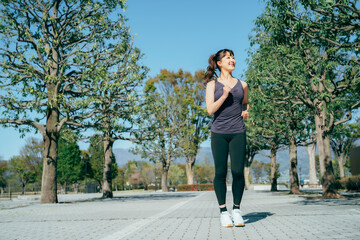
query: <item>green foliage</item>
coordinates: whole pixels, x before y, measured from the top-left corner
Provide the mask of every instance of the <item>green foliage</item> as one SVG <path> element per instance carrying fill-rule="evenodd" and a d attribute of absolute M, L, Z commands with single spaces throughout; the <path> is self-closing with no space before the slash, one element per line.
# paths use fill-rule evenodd
<path fill-rule="evenodd" d="M 9 169 L 15 176 L 19 178 L 22 186 L 22 193 L 25 194 L 25 189 L 27 184 L 36 182 L 41 180 L 42 160 L 42 156 L 43 146 L 41 142 L 34 138 L 28 138 L 26 142 L 25 146 L 21 148 L 19 156 L 15 156 L 10 159 L 9 164 Z"/>
<path fill-rule="evenodd" d="M 7 161 L 3 160 L 0 160 L 0 188 L 5 188 L 7 184 L 7 180 L 8 176 L 7 175 L 8 169 L 8 165 Z"/>
<path fill-rule="evenodd" d="M 170 185 L 176 185 L 180 184 L 183 177 L 184 175 L 185 177 L 185 171 L 180 167 L 176 165 L 171 165 L 169 169 L 168 178 L 168 182 L 169 180 Z"/>
<path fill-rule="evenodd" d="M 143 161 L 129 160 L 123 170 L 124 184 L 132 186 L 132 185 L 141 186 L 147 189 L 149 184 L 155 183 L 155 179 L 154 168 L 149 162 Z"/>
<path fill-rule="evenodd" d="M 90 160 L 89 162 L 91 167 L 90 176 L 90 178 L 94 179 L 98 184 L 101 188 L 103 180 L 104 159 L 105 158 L 104 153 L 104 147 L 100 136 L 95 135 L 90 138 L 90 143 L 88 153 L 89 151 L 89 156 Z"/>
<path fill-rule="evenodd" d="M 205 157 L 201 163 L 199 164 L 201 165 L 195 165 L 195 178 L 197 182 L 197 183 L 201 184 L 208 183 L 212 183 L 214 178 L 215 173 L 215 169 L 214 165 L 210 164 L 210 159 L 207 157 Z"/>
<path fill-rule="evenodd" d="M 360 138 L 360 123 L 358 118 L 355 123 L 341 124 L 335 126 L 333 130 L 331 135 L 331 139 L 330 143 L 333 151 L 334 152 L 336 157 L 339 158 L 343 154 L 345 159 L 349 157 L 350 151 L 353 146 L 354 142 Z"/>
<path fill-rule="evenodd" d="M 79 181 L 84 179 L 83 171 L 83 167 L 81 160 L 81 152 L 77 143 L 78 139 L 77 134 L 73 132 L 69 129 L 64 129 L 61 133 L 58 145 L 58 151 L 57 174 L 57 179 L 60 184 L 63 185 L 78 183 Z"/>

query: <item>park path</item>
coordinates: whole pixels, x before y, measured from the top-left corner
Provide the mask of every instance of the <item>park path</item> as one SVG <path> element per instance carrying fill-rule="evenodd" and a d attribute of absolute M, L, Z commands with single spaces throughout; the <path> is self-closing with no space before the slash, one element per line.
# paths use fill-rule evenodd
<path fill-rule="evenodd" d="M 60 204 L 39 204 L 38 200 L 32 201 L 28 200 L 0 201 L 0 240 L 51 239 L 93 239 L 97 240 L 128 239 L 134 240 L 141 239 L 215 239 L 350 239 L 360 239 L 360 198 L 332 199 L 324 200 L 291 195 L 284 192 L 273 193 L 266 191 L 260 191 L 246 190 L 244 195 L 241 207 L 246 226 L 241 228 L 221 228 L 219 221 L 219 213 L 214 192 L 175 192 L 165 193 L 157 192 L 149 193 L 115 194 L 114 199 L 97 199 L 101 195 L 93 194 L 86 194 L 59 196 Z M 232 205 L 232 192 L 228 190 L 227 201 L 228 206 Z"/>

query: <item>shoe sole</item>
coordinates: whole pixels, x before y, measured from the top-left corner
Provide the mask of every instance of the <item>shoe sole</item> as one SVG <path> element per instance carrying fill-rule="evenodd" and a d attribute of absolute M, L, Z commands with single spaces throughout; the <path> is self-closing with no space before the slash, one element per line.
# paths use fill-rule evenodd
<path fill-rule="evenodd" d="M 229 224 L 227 226 L 223 226 L 223 227 L 228 228 L 233 227 L 233 225 Z"/>
<path fill-rule="evenodd" d="M 235 225 L 235 227 L 244 227 L 246 225 L 242 224 L 239 224 Z"/>

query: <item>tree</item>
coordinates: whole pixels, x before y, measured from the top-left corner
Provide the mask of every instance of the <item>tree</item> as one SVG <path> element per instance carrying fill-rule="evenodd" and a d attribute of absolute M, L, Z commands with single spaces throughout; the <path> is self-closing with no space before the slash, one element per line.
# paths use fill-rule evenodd
<path fill-rule="evenodd" d="M 311 188 L 315 188 L 318 183 L 317 177 L 316 162 L 315 157 L 316 143 L 315 134 L 310 134 L 309 139 L 306 143 L 306 149 L 308 154 L 309 162 L 309 187 Z"/>
<path fill-rule="evenodd" d="M 25 145 L 21 148 L 19 156 L 15 156 L 10 159 L 9 164 L 9 168 L 20 180 L 22 187 L 22 194 L 25 194 L 25 189 L 27 184 L 35 182 L 41 173 L 41 162 L 42 160 L 41 153 L 43 150 L 43 146 L 41 142 L 34 138 L 28 138 Z"/>
<path fill-rule="evenodd" d="M 173 82 L 175 85 L 174 90 L 181 105 L 181 113 L 180 118 L 182 118 L 183 126 L 178 128 L 179 134 L 179 147 L 186 162 L 186 168 L 187 184 L 193 184 L 194 176 L 194 166 L 197 154 L 201 143 L 207 139 L 209 131 L 209 127 L 210 117 L 207 113 L 205 105 L 205 88 L 203 81 L 205 74 L 204 70 L 196 71 L 193 77 L 189 72 L 185 72 L 180 69 L 177 73 L 164 70 L 162 70 L 160 75 L 156 78 L 166 79 Z"/>
<path fill-rule="evenodd" d="M 111 41 L 116 41 L 113 32 L 122 33 L 123 23 L 121 15 L 113 12 L 124 8 L 124 0 L 112 0 L 101 2 L 95 0 L 79 1 L 39 1 L 31 0 L 26 2 L 18 0 L 12 1 L 2 1 L 0 10 L 2 18 L 0 29 L 0 34 L 2 41 L 0 52 L 1 79 L 0 84 L 2 91 L 0 97 L 0 108 L 2 108 L 2 116 L 0 123 L 6 126 L 21 126 L 20 131 L 25 132 L 33 128 L 40 132 L 43 137 L 44 145 L 41 203 L 57 203 L 57 177 L 56 173 L 58 141 L 60 132 L 66 122 L 90 117 L 96 113 L 84 114 L 82 109 L 86 108 L 86 99 L 82 97 L 87 90 L 83 88 L 83 84 L 91 82 L 94 78 L 93 70 L 98 68 L 98 64 L 105 60 L 101 58 L 102 53 L 98 51 L 98 45 Z"/>
<path fill-rule="evenodd" d="M 265 32 L 271 36 L 270 41 L 275 45 L 292 51 L 282 55 L 290 61 L 297 61 L 305 68 L 290 68 L 289 72 L 304 70 L 304 82 L 283 82 L 285 89 L 293 89 L 297 91 L 294 100 L 301 101 L 313 114 L 316 130 L 317 145 L 318 145 L 324 197 L 334 197 L 338 196 L 332 167 L 329 137 L 334 127 L 351 119 L 351 111 L 359 106 L 360 102 L 357 96 L 359 89 L 359 71 L 357 59 L 357 50 L 353 48 L 359 42 L 356 29 L 360 29 L 356 15 L 358 11 L 353 1 L 344 1 L 340 4 L 329 4 L 323 1 L 311 1 L 312 8 L 307 4 L 301 5 L 304 1 L 282 1 L 268 0 L 265 12 L 257 19 L 256 24 L 263 27 Z M 336 119 L 334 104 L 341 101 L 343 103 L 342 107 L 347 114 L 344 119 Z M 314 6 L 318 9 L 325 8 L 334 14 L 332 16 L 314 11 Z M 348 17 L 349 12 L 355 12 L 354 17 Z M 347 19 L 348 27 L 343 26 L 344 19 Z M 336 43 L 341 39 L 341 47 Z"/>
<path fill-rule="evenodd" d="M 251 58 L 247 74 L 248 82 L 254 89 L 251 94 L 253 103 L 252 112 L 254 112 L 256 125 L 262 128 L 261 138 L 263 138 L 267 148 L 270 152 L 272 181 L 272 191 L 277 191 L 276 166 L 276 151 L 286 144 L 289 148 L 289 158 L 290 192 L 294 194 L 299 194 L 299 183 L 297 169 L 297 145 L 305 141 L 307 134 L 305 134 L 305 123 L 309 115 L 308 110 L 301 101 L 298 101 L 292 97 L 296 92 L 284 87 L 284 82 L 301 81 L 304 77 L 303 71 L 295 70 L 302 64 L 297 61 L 290 61 L 284 56 L 284 52 L 291 55 L 291 49 L 287 46 L 283 48 L 278 47 L 269 42 L 270 36 L 261 28 L 254 28 L 255 36 L 252 40 L 252 44 L 259 45 L 255 51 L 251 53 Z"/>
<path fill-rule="evenodd" d="M 155 163 L 159 163 L 162 165 L 161 174 L 161 184 L 163 193 L 168 191 L 167 182 L 168 173 L 171 162 L 181 154 L 179 147 L 180 138 L 179 140 L 178 129 L 183 127 L 186 123 L 182 121 L 181 114 L 183 114 L 181 102 L 175 93 L 176 82 L 172 79 L 155 77 L 156 78 L 150 78 L 146 83 L 144 91 L 144 99 L 143 108 L 137 123 L 138 128 L 143 130 L 141 130 L 143 136 L 141 140 L 139 136 L 135 135 L 137 145 L 130 151 L 136 154 L 140 154 L 142 158 L 146 158 Z"/>
<path fill-rule="evenodd" d="M 330 145 L 330 136 L 335 126 L 350 120 L 352 116 L 351 111 L 359 106 L 358 93 L 360 89 L 360 84 L 358 55 L 359 37 L 357 33 L 360 27 L 358 18 L 359 10 L 356 6 L 356 1 L 340 1 L 336 3 L 321 1 L 278 1 L 272 0 L 267 2 L 266 13 L 259 18 L 257 23 L 265 27 L 266 32 L 270 33 L 272 42 L 279 46 L 291 45 L 297 48 L 297 55 L 288 55 L 287 58 L 302 60 L 306 76 L 306 84 L 296 85 L 298 93 L 296 96 L 298 100 L 303 102 L 314 114 L 317 144 L 319 152 L 323 191 L 323 197 L 334 197 L 338 196 L 332 167 Z M 341 101 L 346 117 L 342 119 L 336 119 L 334 104 Z"/>
<path fill-rule="evenodd" d="M 110 198 L 113 196 L 112 191 L 112 177 L 114 172 L 111 167 L 115 161 L 113 150 L 113 144 L 119 139 L 132 141 L 136 140 L 131 136 L 136 130 L 133 125 L 141 108 L 140 103 L 139 88 L 147 73 L 147 68 L 141 65 L 139 62 L 142 56 L 139 49 L 134 48 L 129 28 L 122 27 L 108 33 L 107 40 L 97 42 L 96 52 L 91 57 L 98 67 L 90 72 L 92 76 L 97 76 L 90 81 L 82 84 L 82 90 L 87 99 L 83 102 L 86 104 L 86 115 L 95 114 L 90 118 L 83 121 L 68 121 L 68 124 L 86 129 L 91 128 L 101 135 L 104 148 L 104 159 L 103 184 L 102 189 L 104 198 Z M 136 135 L 139 139 L 142 133 Z M 124 24 L 124 20 L 120 19 L 121 23 Z"/>
<path fill-rule="evenodd" d="M 58 181 L 62 187 L 62 193 L 67 193 L 67 186 L 70 184 L 78 184 L 80 180 L 84 180 L 84 175 L 82 174 L 81 153 L 80 149 L 77 143 L 78 139 L 77 134 L 73 132 L 69 129 L 65 129 L 61 132 L 58 147 L 58 154 L 57 171 Z"/>
<path fill-rule="evenodd" d="M 104 147 L 102 143 L 101 137 L 95 135 L 90 138 L 90 143 L 88 153 L 89 151 L 89 162 L 91 170 L 90 171 L 90 177 L 96 181 L 101 191 L 102 189 L 103 183 L 102 185 L 103 177 L 104 157 Z"/>
<path fill-rule="evenodd" d="M 331 139 L 330 143 L 335 156 L 337 160 L 338 169 L 339 173 L 339 177 L 341 178 L 345 177 L 345 173 L 344 168 L 346 161 L 349 157 L 351 148 L 352 148 L 355 141 L 360 138 L 360 124 L 358 120 L 357 123 L 338 125 L 334 128 Z"/>
<path fill-rule="evenodd" d="M 117 175 L 114 180 L 114 185 L 117 192 L 119 186 L 121 190 L 124 190 L 126 182 L 124 176 L 125 168 L 118 167 L 117 170 L 118 171 Z"/>
<path fill-rule="evenodd" d="M 250 180 L 250 168 L 256 154 L 258 154 L 261 150 L 265 148 L 265 143 L 261 141 L 265 138 L 262 138 L 262 128 L 261 128 L 255 123 L 254 118 L 257 114 L 250 114 L 249 118 L 247 119 L 246 128 L 246 161 L 244 169 L 245 185 L 245 189 L 248 189 L 249 186 L 251 181 Z M 251 89 L 249 96 L 250 102 L 252 102 L 251 93 L 252 95 L 252 91 Z M 252 105 L 253 107 L 253 102 Z"/>
<path fill-rule="evenodd" d="M 253 151 L 253 158 L 259 150 L 269 149 L 270 153 L 269 157 L 271 162 L 270 168 L 271 180 L 270 179 L 271 187 L 271 191 L 277 191 L 276 162 L 276 152 L 285 144 L 286 126 L 283 124 L 288 125 L 280 118 L 283 113 L 281 109 L 281 103 L 276 101 L 269 100 L 260 89 L 262 79 L 256 76 L 259 72 L 257 64 L 260 64 L 256 61 L 262 59 L 261 54 L 254 54 L 247 72 L 248 84 L 250 84 L 253 88 L 249 96 L 252 103 L 251 111 L 252 113 L 248 122 L 251 124 L 248 127 L 250 131 L 249 137 L 250 139 L 248 149 Z M 273 109 L 272 111 L 268 111 L 269 109 Z"/>

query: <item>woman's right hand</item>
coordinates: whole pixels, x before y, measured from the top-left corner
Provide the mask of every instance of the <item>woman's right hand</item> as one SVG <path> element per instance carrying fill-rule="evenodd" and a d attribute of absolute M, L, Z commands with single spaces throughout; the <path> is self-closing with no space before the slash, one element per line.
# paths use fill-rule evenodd
<path fill-rule="evenodd" d="M 231 90 L 232 89 L 228 86 L 226 84 L 223 88 L 223 95 L 226 99 L 227 98 Z"/>

